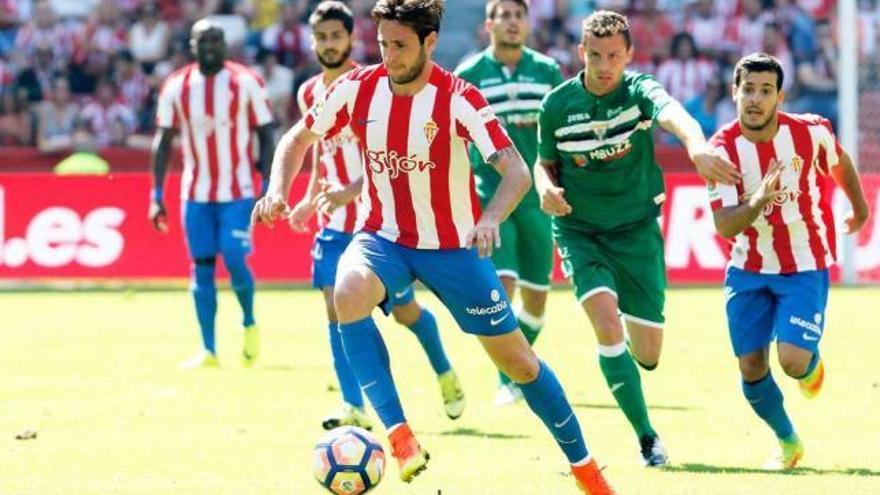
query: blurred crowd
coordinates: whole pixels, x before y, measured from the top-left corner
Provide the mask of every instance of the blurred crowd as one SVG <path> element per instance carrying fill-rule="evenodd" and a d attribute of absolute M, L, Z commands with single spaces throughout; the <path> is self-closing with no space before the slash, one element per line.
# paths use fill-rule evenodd
<path fill-rule="evenodd" d="M 319 69 L 309 49 L 307 16 L 318 0 L 0 0 L 0 145 L 33 145 L 45 152 L 97 149 L 106 146 L 147 147 L 154 125 L 155 100 L 163 78 L 191 60 L 188 44 L 190 25 L 208 15 L 224 26 L 230 57 L 254 67 L 265 78 L 276 118 L 283 129 L 298 117 L 294 88 Z M 786 69 L 787 109 L 820 113 L 836 120 L 837 37 L 834 0 L 531 0 L 532 34 L 531 46 L 558 59 L 568 76 L 577 72 L 583 66 L 577 55 L 581 20 L 595 9 L 610 9 L 629 14 L 636 49 L 633 68 L 651 72 L 697 117 L 707 134 L 735 115 L 727 92 L 732 63 L 744 53 L 760 50 L 779 56 Z M 858 26 L 861 76 L 867 89 L 877 84 L 877 0 L 861 0 Z M 372 0 L 347 0 L 357 18 L 355 59 L 368 64 L 379 60 L 375 28 L 369 16 Z M 487 43 L 480 18 L 474 20 L 480 47 Z"/>

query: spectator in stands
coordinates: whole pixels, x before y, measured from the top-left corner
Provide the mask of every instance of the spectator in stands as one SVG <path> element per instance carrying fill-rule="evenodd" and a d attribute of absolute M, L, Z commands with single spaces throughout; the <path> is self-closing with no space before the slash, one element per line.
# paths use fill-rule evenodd
<path fill-rule="evenodd" d="M 0 57 L 4 56 L 13 48 L 18 28 L 22 21 L 21 17 L 19 13 L 17 0 L 0 0 Z"/>
<path fill-rule="evenodd" d="M 775 22 L 768 22 L 765 26 L 762 42 L 761 51 L 777 58 L 780 62 L 783 68 L 784 74 L 795 74 L 793 58 L 780 25 Z M 791 90 L 794 82 L 792 77 L 783 78 L 783 84 L 782 89 L 786 91 Z"/>
<path fill-rule="evenodd" d="M 815 25 L 814 19 L 794 0 L 775 0 L 775 6 L 773 18 L 780 26 L 783 33 L 786 33 L 786 37 L 796 65 L 808 59 L 816 52 Z"/>
<path fill-rule="evenodd" d="M 89 17 L 94 11 L 101 0 L 49 0 L 53 10 L 61 19 L 74 19 L 83 20 Z"/>
<path fill-rule="evenodd" d="M 36 49 L 34 57 L 30 59 L 30 65 L 18 73 L 16 85 L 27 91 L 28 100 L 32 102 L 38 102 L 44 99 L 44 95 L 48 95 L 51 91 L 52 82 L 55 78 L 63 73 L 62 71 L 66 69 L 60 60 L 55 60 L 52 47 L 48 46 L 41 46 Z"/>
<path fill-rule="evenodd" d="M 53 82 L 49 98 L 41 103 L 37 109 L 37 133 L 36 140 L 38 149 L 43 153 L 66 152 L 91 148 L 92 143 L 88 133 L 84 133 L 78 117 L 80 107 L 72 98 L 68 81 L 62 77 L 57 77 Z"/>
<path fill-rule="evenodd" d="M 765 25 L 770 19 L 768 14 L 764 12 L 761 0 L 742 0 L 742 15 L 733 18 L 728 26 L 726 38 L 730 46 L 736 50 L 736 54 L 740 56 L 760 51 L 764 32 Z"/>
<path fill-rule="evenodd" d="M 631 65 L 631 70 L 653 73 L 658 64 L 669 55 L 669 41 L 675 34 L 675 28 L 666 14 L 657 8 L 657 0 L 641 0 L 640 6 L 630 17 L 630 21 L 632 42 L 635 49 Z"/>
<path fill-rule="evenodd" d="M 152 0 L 147 0 L 141 5 L 138 20 L 131 28 L 129 40 L 129 47 L 134 58 L 141 66 L 145 74 L 152 74 L 155 65 L 167 55 L 170 37 L 170 30 L 168 24 L 160 18 L 159 4 Z"/>
<path fill-rule="evenodd" d="M 564 19 L 564 24 L 566 29 L 570 35 L 579 40 L 582 34 L 582 23 L 584 19 L 598 8 L 596 0 L 558 0 L 559 19 Z"/>
<path fill-rule="evenodd" d="M 117 53 L 114 62 L 113 76 L 115 84 L 118 89 L 120 102 L 129 108 L 135 114 L 138 129 L 149 130 L 150 126 L 151 116 L 145 111 L 152 89 L 150 81 L 133 58 L 132 53 L 127 50 L 123 50 Z"/>
<path fill-rule="evenodd" d="M 696 0 L 685 24 L 686 31 L 692 35 L 695 43 L 701 53 L 710 58 L 719 57 L 725 48 L 725 37 L 726 19 L 717 13 L 714 0 Z"/>
<path fill-rule="evenodd" d="M 73 51 L 74 37 L 76 30 L 67 28 L 59 22 L 58 18 L 47 0 L 37 0 L 34 5 L 34 11 L 32 19 L 24 24 L 18 31 L 13 52 L 13 56 L 16 66 L 21 67 L 29 66 L 38 48 L 44 47 L 52 50 L 53 63 L 61 64 L 69 61 Z"/>
<path fill-rule="evenodd" d="M 87 94 L 94 92 L 97 80 L 109 73 L 114 54 L 118 51 L 128 47 L 128 32 L 119 15 L 118 9 L 114 0 L 101 0 L 78 37 L 71 67 L 71 88 L 74 93 Z"/>
<path fill-rule="evenodd" d="M 837 103 L 838 50 L 832 35 L 831 26 L 829 20 L 824 20 L 817 23 L 817 52 L 810 59 L 803 61 L 797 65 L 798 98 L 791 104 L 792 111 L 796 113 L 815 113 L 827 117 L 832 123 L 833 128 L 837 127 L 838 108 Z"/>
<path fill-rule="evenodd" d="M 32 146 L 34 134 L 34 120 L 28 104 L 26 90 L 12 86 L 7 88 L 0 93 L 0 146 Z"/>
<path fill-rule="evenodd" d="M 696 47 L 693 37 L 688 33 L 678 33 L 672 39 L 670 46 L 671 57 L 662 62 L 657 71 L 657 79 L 670 95 L 683 104 L 703 92 L 708 82 L 716 78 L 718 73 L 715 65 L 701 57 Z"/>
<path fill-rule="evenodd" d="M 704 134 L 708 136 L 712 135 L 717 130 L 719 122 L 727 122 L 719 118 L 722 111 L 722 102 L 727 102 L 730 100 L 723 81 L 719 74 L 709 80 L 701 93 L 695 95 L 685 102 L 685 107 L 688 112 L 699 123 Z"/>
<path fill-rule="evenodd" d="M 304 2 L 291 1 L 284 4 L 279 21 L 268 28 L 263 32 L 262 43 L 263 48 L 273 51 L 276 55 L 279 63 L 296 71 L 305 67 L 309 61 L 307 53 L 309 35 L 307 26 L 301 22 L 305 4 Z"/>
<path fill-rule="evenodd" d="M 112 146 L 120 146 L 126 144 L 127 138 L 134 133 L 136 126 L 136 120 L 134 112 L 120 102 L 115 84 L 109 79 L 102 79 L 98 82 L 94 99 L 83 108 L 81 118 L 85 129 L 90 132 L 95 145 L 99 147 Z"/>
<path fill-rule="evenodd" d="M 292 123 L 291 107 L 292 103 L 291 98 L 294 93 L 294 72 L 289 68 L 279 64 L 275 53 L 265 49 L 261 49 L 257 56 L 258 65 L 253 67 L 254 71 L 265 81 L 269 100 L 274 119 L 278 124 L 277 128 L 282 132 L 286 131 Z"/>

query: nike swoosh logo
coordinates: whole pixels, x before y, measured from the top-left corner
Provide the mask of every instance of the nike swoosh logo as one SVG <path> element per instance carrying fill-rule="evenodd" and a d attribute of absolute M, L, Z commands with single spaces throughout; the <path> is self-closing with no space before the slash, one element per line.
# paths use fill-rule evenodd
<path fill-rule="evenodd" d="M 377 121 L 374 119 L 359 119 L 358 122 L 361 125 L 365 126 L 371 123 L 373 123 Z"/>
<path fill-rule="evenodd" d="M 563 439 L 556 438 L 556 441 L 561 444 L 573 444 L 577 442 L 579 440 L 576 438 L 569 441 L 561 440 Z"/>
<path fill-rule="evenodd" d="M 612 394 L 625 385 L 625 383 L 623 382 L 617 382 L 619 383 L 614 383 L 610 388 L 610 390 Z"/>
<path fill-rule="evenodd" d="M 490 319 L 490 325 L 492 326 L 496 326 L 506 319 L 510 314 L 509 312 L 502 317 L 501 318 L 496 320 L 495 318 Z"/>
<path fill-rule="evenodd" d="M 361 387 L 362 390 L 364 391 L 377 383 L 377 381 L 373 381 Z"/>
<path fill-rule="evenodd" d="M 818 341 L 818 336 L 811 334 L 807 332 L 803 332 L 802 337 L 803 339 L 809 341 Z"/>
<path fill-rule="evenodd" d="M 408 294 L 409 290 L 409 289 L 398 292 L 395 292 L 394 295 L 397 298 L 402 298 Z"/>
<path fill-rule="evenodd" d="M 566 424 L 571 420 L 574 415 L 573 411 L 565 420 L 560 423 L 554 423 L 554 427 L 559 428 L 563 427 Z"/>

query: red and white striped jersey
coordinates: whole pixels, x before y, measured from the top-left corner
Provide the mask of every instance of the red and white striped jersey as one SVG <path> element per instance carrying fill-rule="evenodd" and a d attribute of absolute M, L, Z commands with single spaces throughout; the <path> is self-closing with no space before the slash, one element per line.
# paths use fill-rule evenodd
<path fill-rule="evenodd" d="M 834 224 L 830 204 L 829 168 L 838 165 L 842 150 L 834 135 L 829 121 L 819 115 L 779 113 L 779 128 L 773 140 L 765 143 L 753 143 L 744 137 L 737 120 L 720 129 L 709 142 L 735 164 L 742 174 L 742 182 L 736 185 L 719 185 L 708 188 L 712 210 L 742 204 L 757 190 L 772 160 L 776 159 L 783 163 L 779 186 L 783 193 L 773 202 L 767 205 L 751 226 L 736 236 L 731 252 L 730 265 L 747 271 L 773 274 L 799 272 L 824 269 L 834 264 L 836 256 Z"/>
<path fill-rule="evenodd" d="M 352 132 L 350 127 L 347 127 L 334 136 L 323 139 L 312 150 L 318 170 L 314 171 L 330 183 L 345 186 L 358 179 L 363 175 L 363 149 L 360 141 Z M 318 218 L 320 227 L 353 234 L 360 226 L 357 221 L 358 199 L 341 208 L 335 209 L 330 215 L 320 214 Z M 319 73 L 302 84 L 298 92 L 297 99 L 301 113 L 305 115 L 315 102 L 324 100 L 326 89 L 323 74 Z"/>
<path fill-rule="evenodd" d="M 393 95 L 385 65 L 375 65 L 353 70 L 332 84 L 324 100 L 316 103 L 305 117 L 305 126 L 319 135 L 333 137 L 348 125 L 365 146 L 365 184 L 362 198 L 365 230 L 407 247 L 423 249 L 454 249 L 466 246 L 466 236 L 480 217 L 480 205 L 468 156 L 468 144 L 473 143 L 486 161 L 498 151 L 513 144 L 485 99 L 475 87 L 433 63 L 428 82 L 417 94 L 410 96 Z"/>
<path fill-rule="evenodd" d="M 263 81 L 251 69 L 228 60 L 217 74 L 206 78 L 199 70 L 197 64 L 187 65 L 169 76 L 160 92 L 156 118 L 158 127 L 180 129 L 183 146 L 184 170 L 181 185 L 181 200 L 199 202 L 224 202 L 253 197 L 255 193 L 253 173 L 252 141 L 253 129 L 271 122 L 272 118 Z"/>

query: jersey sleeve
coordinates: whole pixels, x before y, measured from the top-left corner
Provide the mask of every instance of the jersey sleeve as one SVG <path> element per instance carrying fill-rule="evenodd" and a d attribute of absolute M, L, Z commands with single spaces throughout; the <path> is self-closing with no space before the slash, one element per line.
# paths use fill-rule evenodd
<path fill-rule="evenodd" d="M 539 160 L 551 161 L 555 162 L 559 161 L 559 156 L 555 133 L 556 129 L 553 121 L 553 117 L 549 102 L 549 98 L 545 97 L 541 103 L 538 115 L 538 129 L 537 133 L 538 143 L 537 148 Z"/>
<path fill-rule="evenodd" d="M 707 191 L 711 209 L 715 211 L 721 208 L 736 206 L 740 205 L 738 192 L 736 186 L 717 183 L 707 185 Z M 714 145 L 716 150 L 725 158 L 729 160 L 729 156 L 723 146 L 719 146 L 710 141 L 710 145 Z"/>
<path fill-rule="evenodd" d="M 490 157 L 499 150 L 512 146 L 512 142 L 492 109 L 487 102 L 485 98 L 474 86 L 467 84 L 463 91 L 453 94 L 452 109 L 458 135 L 474 144 L 484 160 L 488 162 Z"/>
<path fill-rule="evenodd" d="M 652 120 L 656 121 L 661 112 L 667 105 L 675 100 L 654 77 L 648 75 L 644 75 L 638 80 L 635 93 L 638 98 L 639 103 L 639 107 L 644 115 L 650 116 Z"/>
<path fill-rule="evenodd" d="M 268 101 L 268 94 L 266 86 L 258 75 L 254 74 L 250 78 L 245 78 L 248 97 L 248 110 L 249 122 L 252 127 L 260 127 L 268 124 L 272 122 L 273 118 Z"/>
<path fill-rule="evenodd" d="M 156 124 L 157 128 L 176 129 L 179 125 L 178 119 L 175 110 L 175 97 L 176 93 L 175 88 L 175 81 L 169 80 L 163 86 L 158 97 L 156 115 Z"/>
<path fill-rule="evenodd" d="M 334 136 L 350 123 L 351 115 L 350 107 L 357 92 L 357 83 L 348 77 L 343 77 L 334 82 L 325 92 L 323 97 L 315 100 L 312 106 L 304 116 L 304 121 L 306 128 L 315 133 L 326 138 Z"/>
<path fill-rule="evenodd" d="M 819 146 L 824 152 L 824 160 L 820 160 L 819 165 L 824 173 L 828 173 L 830 169 L 840 164 L 840 156 L 842 152 L 842 147 L 836 137 L 831 123 L 827 118 L 819 117 L 818 120 L 820 125 L 816 127 L 819 129 Z"/>
<path fill-rule="evenodd" d="M 556 87 L 563 83 L 565 80 L 558 63 L 553 63 L 550 68 L 550 80 L 552 87 Z"/>

